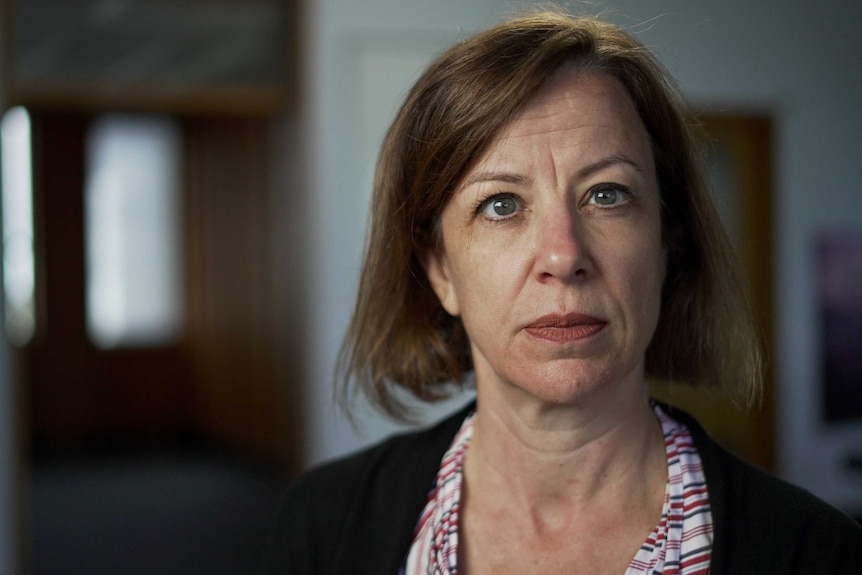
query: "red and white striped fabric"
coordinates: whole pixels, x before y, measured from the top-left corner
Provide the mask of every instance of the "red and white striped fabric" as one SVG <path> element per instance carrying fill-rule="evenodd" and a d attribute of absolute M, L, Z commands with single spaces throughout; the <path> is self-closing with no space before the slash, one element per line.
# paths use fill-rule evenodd
<path fill-rule="evenodd" d="M 626 570 L 625 575 L 707 575 L 711 556 L 713 528 L 707 489 L 700 458 L 688 429 L 668 416 L 656 405 L 654 410 L 662 426 L 668 463 L 668 479 L 660 521 L 646 539 Z M 435 485 L 417 524 L 412 545 L 401 573 L 407 575 L 457 575 L 458 530 L 463 463 L 472 434 L 474 413 L 467 417 L 442 461 Z"/>
<path fill-rule="evenodd" d="M 708 575 L 712 547 L 713 527 L 707 487 L 700 458 L 688 429 L 668 416 L 656 405 L 654 410 L 661 423 L 664 436 L 668 467 L 668 479 L 660 522 L 649 535 L 631 563 L 625 575 Z"/>
<path fill-rule="evenodd" d="M 449 450 L 444 454 L 434 488 L 431 492 L 416 528 L 413 541 L 403 573 L 410 575 L 432 575 L 457 574 L 458 529 L 463 463 L 473 430 L 474 411 L 465 419 Z"/>

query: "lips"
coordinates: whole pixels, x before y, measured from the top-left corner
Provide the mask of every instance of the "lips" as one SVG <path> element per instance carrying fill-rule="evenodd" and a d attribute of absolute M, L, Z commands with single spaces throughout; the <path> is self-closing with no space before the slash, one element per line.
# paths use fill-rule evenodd
<path fill-rule="evenodd" d="M 575 313 L 562 315 L 552 314 L 544 316 L 525 326 L 524 330 L 535 338 L 556 343 L 572 342 L 588 338 L 598 333 L 606 326 L 607 322 L 591 316 Z"/>

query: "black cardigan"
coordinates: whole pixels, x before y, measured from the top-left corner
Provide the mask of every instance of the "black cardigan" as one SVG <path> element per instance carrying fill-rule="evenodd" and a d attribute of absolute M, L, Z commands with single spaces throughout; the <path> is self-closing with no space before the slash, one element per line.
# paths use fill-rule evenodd
<path fill-rule="evenodd" d="M 292 484 L 283 503 L 264 564 L 264 574 L 397 574 L 408 553 L 415 526 L 437 473 L 439 464 L 472 405 L 427 430 L 396 436 L 367 450 L 307 472 Z M 831 574 L 862 575 L 862 530 L 854 521 L 805 491 L 780 480 L 738 459 L 711 440 L 696 421 L 678 410 L 667 409 L 672 416 L 689 427 L 704 465 L 714 523 L 714 538 L 710 573 L 714 575 L 775 574 Z"/>

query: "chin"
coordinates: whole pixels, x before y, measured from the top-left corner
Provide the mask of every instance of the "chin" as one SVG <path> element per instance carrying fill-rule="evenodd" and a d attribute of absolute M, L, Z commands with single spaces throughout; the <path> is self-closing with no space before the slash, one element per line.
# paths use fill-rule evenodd
<path fill-rule="evenodd" d="M 601 365 L 591 364 L 582 360 L 560 360 L 532 369 L 518 369 L 499 379 L 522 392 L 550 405 L 561 406 L 573 406 L 584 405 L 591 400 L 610 395 L 611 398 L 620 398 L 622 394 L 642 394 L 645 387 L 641 369 L 619 369 L 620 365 L 613 362 Z"/>

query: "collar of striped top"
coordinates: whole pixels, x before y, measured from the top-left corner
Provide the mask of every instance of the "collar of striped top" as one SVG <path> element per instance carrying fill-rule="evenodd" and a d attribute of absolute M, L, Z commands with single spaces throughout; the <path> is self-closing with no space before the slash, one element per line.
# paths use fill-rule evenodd
<path fill-rule="evenodd" d="M 667 457 L 668 477 L 660 521 L 648 536 L 630 563 L 624 575 L 704 575 L 708 574 L 712 545 L 713 528 L 707 488 L 700 458 L 687 427 L 671 418 L 657 405 L 652 406 L 662 426 Z M 464 421 L 442 461 L 433 487 L 417 524 L 412 544 L 402 571 L 404 575 L 436 574 L 457 575 L 457 560 L 460 499 L 463 477 L 463 463 L 472 435 L 475 413 L 471 413 Z"/>

